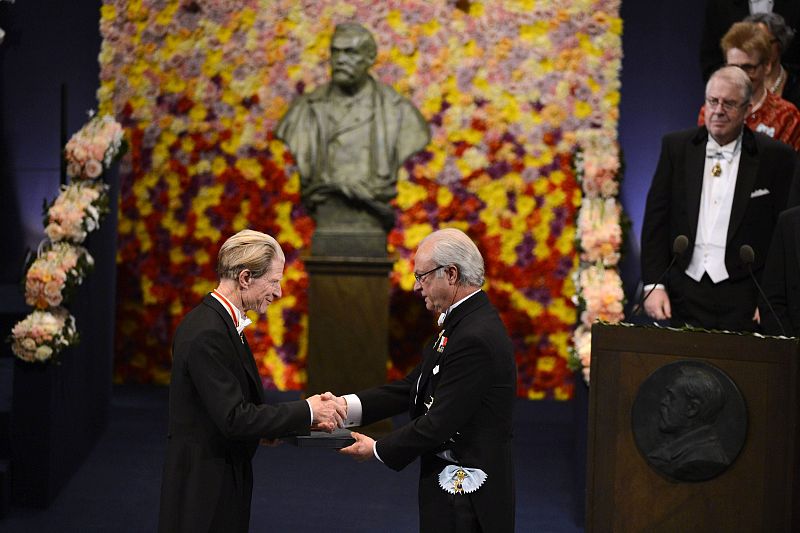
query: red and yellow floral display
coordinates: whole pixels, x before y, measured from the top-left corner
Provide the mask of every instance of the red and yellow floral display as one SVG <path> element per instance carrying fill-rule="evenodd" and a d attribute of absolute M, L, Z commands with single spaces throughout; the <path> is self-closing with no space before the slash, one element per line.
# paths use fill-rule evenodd
<path fill-rule="evenodd" d="M 283 295 L 248 333 L 265 385 L 284 390 L 304 388 L 307 326 L 307 277 L 302 260 L 315 226 L 299 202 L 299 179 L 288 151 L 271 132 L 294 98 L 328 80 L 328 43 L 336 23 L 353 20 L 367 26 L 378 40 L 379 52 L 373 75 L 411 99 L 432 126 L 433 141 L 404 165 L 398 185 L 397 223 L 389 236 L 389 249 L 397 258 L 392 275 L 391 377 L 400 375 L 418 360 L 419 350 L 435 322 L 414 294 L 411 255 L 423 236 L 444 225 L 464 229 L 477 243 L 487 261 L 487 292 L 501 313 L 516 345 L 520 394 L 529 398 L 569 398 L 573 387 L 566 361 L 577 316 L 574 278 L 578 264 L 576 221 L 582 195 L 573 160 L 579 149 L 588 156 L 594 144 L 582 142 L 594 134 L 616 140 L 621 25 L 618 0 L 539 0 L 454 2 L 441 0 L 340 1 L 105 0 L 102 9 L 101 84 L 98 95 L 102 112 L 113 114 L 127 130 L 131 151 L 123 163 L 120 206 L 116 379 L 167 383 L 170 369 L 170 341 L 177 323 L 215 284 L 214 262 L 219 246 L 230 234 L 247 227 L 270 233 L 281 242 L 287 257 Z M 606 166 L 605 155 L 591 161 Z"/>

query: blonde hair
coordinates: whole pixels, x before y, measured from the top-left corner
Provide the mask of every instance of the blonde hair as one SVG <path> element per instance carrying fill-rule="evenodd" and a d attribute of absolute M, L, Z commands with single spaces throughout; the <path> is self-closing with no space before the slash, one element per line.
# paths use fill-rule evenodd
<path fill-rule="evenodd" d="M 275 258 L 286 259 L 278 242 L 272 236 L 253 230 L 245 229 L 228 238 L 222 246 L 218 254 L 217 265 L 217 273 L 221 279 L 237 279 L 240 273 L 246 269 L 251 271 L 253 278 L 259 278 L 268 272 Z"/>

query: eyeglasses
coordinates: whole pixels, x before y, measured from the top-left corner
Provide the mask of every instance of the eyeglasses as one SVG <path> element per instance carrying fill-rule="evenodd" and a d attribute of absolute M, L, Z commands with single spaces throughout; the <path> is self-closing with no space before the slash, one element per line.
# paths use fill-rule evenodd
<path fill-rule="evenodd" d="M 721 100 L 717 98 L 712 98 L 706 97 L 705 100 L 707 107 L 711 110 L 716 109 L 720 105 L 725 112 L 730 112 L 736 109 L 746 106 L 748 102 L 739 103 L 727 100 Z"/>
<path fill-rule="evenodd" d="M 760 67 L 764 62 L 760 62 L 756 64 L 737 64 L 727 63 L 726 66 L 738 67 L 739 68 L 749 75 L 752 75 L 758 67 Z"/>
<path fill-rule="evenodd" d="M 426 272 L 420 274 L 414 273 L 415 281 L 421 284 L 424 278 L 428 275 L 440 269 L 445 267 L 447 265 L 440 265 Z"/>

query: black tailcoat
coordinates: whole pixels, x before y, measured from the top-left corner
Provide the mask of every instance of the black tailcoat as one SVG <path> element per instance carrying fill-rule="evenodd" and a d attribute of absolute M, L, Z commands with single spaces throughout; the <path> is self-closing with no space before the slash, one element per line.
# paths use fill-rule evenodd
<path fill-rule="evenodd" d="M 512 413 L 516 387 L 516 369 L 512 345 L 502 321 L 482 290 L 460 304 L 446 318 L 442 335 L 425 345 L 422 362 L 405 379 L 357 393 L 363 405 L 363 422 L 367 424 L 409 410 L 411 422 L 377 441 L 377 454 L 391 469 L 400 470 L 420 456 L 421 462 L 419 489 L 420 529 L 424 532 L 446 532 L 452 530 L 452 510 L 455 498 L 469 498 L 484 532 L 502 533 L 514 531 L 515 500 L 512 449 Z M 451 495 L 439 487 L 438 475 L 448 463 L 483 470 L 488 476 L 482 487 L 468 495 Z M 435 454 L 449 449 L 456 461 L 448 462 Z"/>
<path fill-rule="evenodd" d="M 263 405 L 263 390 L 254 359 L 244 336 L 238 335 L 228 312 L 216 299 L 208 294 L 198 306 L 188 313 L 176 330 L 173 345 L 173 364 L 170 388 L 168 442 L 162 482 L 159 531 L 167 533 L 208 531 L 231 532 L 248 532 L 253 479 L 251 461 L 260 439 L 308 433 L 311 420 L 308 404 L 304 400 L 273 405 Z"/>

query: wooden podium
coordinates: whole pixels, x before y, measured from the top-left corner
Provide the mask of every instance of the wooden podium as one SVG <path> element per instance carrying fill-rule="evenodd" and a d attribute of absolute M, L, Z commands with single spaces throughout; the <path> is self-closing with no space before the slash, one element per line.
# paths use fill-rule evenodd
<path fill-rule="evenodd" d="M 696 532 L 720 531 L 765 532 L 800 531 L 800 454 L 798 428 L 798 339 L 761 338 L 757 336 L 595 324 L 592 330 L 592 351 L 588 441 L 587 498 L 587 532 Z M 669 364 L 686 361 L 695 364 L 709 364 L 730 377 L 739 391 L 746 407 L 746 433 L 741 450 L 727 469 L 714 478 L 695 482 L 677 481 L 660 474 L 638 450 L 632 425 L 632 410 L 641 386 L 655 372 Z"/>

